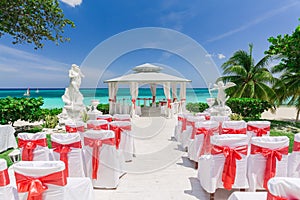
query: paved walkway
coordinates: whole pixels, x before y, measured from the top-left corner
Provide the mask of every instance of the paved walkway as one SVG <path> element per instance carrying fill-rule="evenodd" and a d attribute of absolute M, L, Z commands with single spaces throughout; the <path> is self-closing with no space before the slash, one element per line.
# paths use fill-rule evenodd
<path fill-rule="evenodd" d="M 197 170 L 193 169 L 194 165 L 187 157 L 187 153 L 179 149 L 179 144 L 170 138 L 173 136 L 176 119 L 168 119 L 161 117 L 141 117 L 133 120 L 133 129 L 135 136 L 136 156 L 132 162 L 126 163 L 126 169 L 128 173 L 122 177 L 118 188 L 114 190 L 107 190 L 95 189 L 95 200 L 141 200 L 167 200 L 171 199 L 186 200 L 199 199 L 204 200 L 209 199 L 209 195 L 202 189 L 198 180 L 197 179 Z M 230 193 L 224 190 L 218 189 L 215 195 L 215 200 L 223 200 L 227 199 Z"/>

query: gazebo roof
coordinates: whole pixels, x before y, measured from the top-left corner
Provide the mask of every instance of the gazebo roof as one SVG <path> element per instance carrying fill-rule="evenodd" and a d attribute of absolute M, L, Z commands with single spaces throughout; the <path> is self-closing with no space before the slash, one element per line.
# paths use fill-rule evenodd
<path fill-rule="evenodd" d="M 130 74 L 111 79 L 107 80 L 104 81 L 104 83 L 116 82 L 125 83 L 133 82 L 146 83 L 154 83 L 175 82 L 191 82 L 191 80 L 186 79 L 167 74 L 160 72 L 162 68 L 158 66 L 151 64 L 147 63 L 142 65 L 137 66 L 132 69 L 135 73 Z"/>

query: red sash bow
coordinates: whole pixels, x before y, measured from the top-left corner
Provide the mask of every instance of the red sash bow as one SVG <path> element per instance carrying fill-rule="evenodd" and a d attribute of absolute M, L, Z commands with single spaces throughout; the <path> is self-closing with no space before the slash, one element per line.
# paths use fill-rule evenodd
<path fill-rule="evenodd" d="M 270 131 L 270 126 L 268 126 L 263 128 L 255 127 L 257 126 L 248 125 L 247 128 L 248 131 L 252 131 L 257 135 L 255 136 L 262 137 L 260 136 L 265 135 L 269 132 L 267 131 Z"/>
<path fill-rule="evenodd" d="M 171 99 L 167 99 L 167 108 L 171 109 Z"/>
<path fill-rule="evenodd" d="M 211 151 L 211 147 L 210 138 L 213 134 L 214 132 L 218 131 L 218 127 L 216 128 L 207 129 L 205 128 L 199 128 L 196 130 L 196 134 L 198 135 L 200 134 L 204 134 L 203 142 L 201 150 L 199 155 L 198 155 L 199 157 L 204 154 L 206 153 L 210 153 Z"/>
<path fill-rule="evenodd" d="M 84 145 L 93 148 L 92 155 L 92 179 L 97 179 L 97 174 L 99 167 L 100 160 L 99 159 L 99 152 L 103 144 L 111 145 L 115 145 L 115 138 L 111 138 L 100 140 L 102 139 L 96 139 L 84 137 Z"/>
<path fill-rule="evenodd" d="M 196 134 L 196 130 L 197 131 L 195 127 L 195 122 L 191 121 L 187 121 L 187 125 L 192 127 L 192 130 L 191 139 L 194 139 Z"/>
<path fill-rule="evenodd" d="M 182 123 L 181 127 L 181 131 L 182 133 L 185 129 L 186 131 L 186 124 L 187 126 L 186 122 L 187 124 L 187 119 L 183 117 L 178 116 L 178 121 L 181 121 Z"/>
<path fill-rule="evenodd" d="M 82 132 L 84 132 L 84 126 L 75 127 L 77 126 L 74 127 L 66 125 L 65 128 L 66 128 L 66 132 L 71 133 L 76 133 L 77 131 Z"/>
<path fill-rule="evenodd" d="M 64 162 L 65 164 L 65 174 L 67 178 L 69 176 L 68 171 L 68 154 L 71 150 L 71 148 L 82 148 L 81 143 L 80 141 L 68 144 L 62 144 L 51 141 L 53 150 L 54 151 L 60 154 L 60 160 Z"/>
<path fill-rule="evenodd" d="M 18 146 L 19 148 L 23 148 L 22 151 L 22 160 L 25 161 L 32 161 L 34 156 L 33 153 L 34 149 L 38 146 L 42 146 L 45 147 L 47 146 L 47 142 L 46 138 L 34 140 L 24 140 L 19 138 L 18 141 Z"/>
<path fill-rule="evenodd" d="M 241 154 L 247 155 L 247 151 L 248 147 L 247 145 L 235 147 L 236 148 L 231 148 L 227 146 L 221 146 L 213 145 L 212 150 L 212 155 L 221 154 L 223 153 L 225 158 L 225 161 L 222 176 L 223 185 L 225 189 L 230 190 L 232 189 L 232 186 L 234 183 L 236 175 L 236 160 L 241 160 L 242 158 Z"/>
<path fill-rule="evenodd" d="M 294 141 L 293 151 L 300 151 L 300 142 Z"/>
<path fill-rule="evenodd" d="M 276 172 L 276 160 L 279 160 L 279 162 L 282 158 L 282 154 L 287 155 L 288 153 L 288 147 L 289 146 L 278 149 L 270 149 L 258 146 L 252 144 L 251 147 L 251 154 L 262 154 L 267 159 L 266 164 L 264 179 L 264 188 L 267 189 L 267 183 L 269 179 L 275 176 Z"/>
<path fill-rule="evenodd" d="M 124 131 L 131 131 L 131 127 L 130 125 L 126 126 L 122 126 L 110 125 L 110 130 L 114 131 L 115 134 L 116 148 L 119 149 L 119 145 L 121 140 L 121 132 Z"/>
<path fill-rule="evenodd" d="M 0 186 L 5 186 L 11 183 L 10 182 L 10 181 L 8 173 L 8 169 L 4 169 L 6 170 L 0 171 Z"/>
<path fill-rule="evenodd" d="M 246 134 L 246 128 L 239 129 L 227 128 L 222 128 L 222 134 Z"/>
<path fill-rule="evenodd" d="M 126 121 L 130 122 L 131 121 L 130 118 L 115 118 L 114 121 Z"/>
<path fill-rule="evenodd" d="M 272 195 L 268 190 L 267 196 L 267 200 L 288 200 L 288 198 L 276 196 Z M 289 199 L 292 200 L 296 200 L 296 198 L 294 199 Z"/>
<path fill-rule="evenodd" d="M 87 124 L 87 128 L 89 129 L 98 130 L 108 130 L 108 124 L 95 125 L 93 124 Z"/>
<path fill-rule="evenodd" d="M 107 122 L 111 122 L 112 121 L 112 117 L 97 117 L 97 120 L 106 120 Z"/>
<path fill-rule="evenodd" d="M 63 171 L 62 171 L 40 177 L 37 178 L 23 175 L 15 172 L 16 181 L 17 185 L 18 192 L 22 193 L 24 192 L 28 192 L 28 195 L 27 200 L 42 200 L 42 196 L 43 192 L 47 190 L 48 188 L 46 184 L 51 184 L 61 186 L 65 186 L 67 183 L 67 179 L 65 176 Z"/>

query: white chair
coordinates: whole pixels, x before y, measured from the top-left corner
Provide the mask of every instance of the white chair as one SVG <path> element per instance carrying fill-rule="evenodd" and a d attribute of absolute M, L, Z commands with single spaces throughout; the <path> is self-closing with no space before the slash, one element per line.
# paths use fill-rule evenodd
<path fill-rule="evenodd" d="M 132 161 L 134 153 L 135 153 L 134 136 L 133 138 L 132 127 L 131 122 L 127 121 L 115 121 L 110 123 L 110 130 L 114 131 L 118 148 L 120 149 L 124 156 L 125 161 Z"/>
<path fill-rule="evenodd" d="M 247 125 L 245 121 L 241 120 L 237 121 L 224 121 L 222 124 L 222 133 L 219 134 L 246 134 L 247 128 L 246 130 L 247 126 Z"/>
<path fill-rule="evenodd" d="M 21 151 L 21 159 L 24 161 L 48 161 L 50 157 L 49 158 L 50 152 L 47 143 L 46 134 L 41 132 L 39 133 L 19 133 L 18 136 L 18 145 Z"/>
<path fill-rule="evenodd" d="M 85 130 L 85 123 L 81 121 L 69 121 L 65 123 L 65 126 L 66 132 L 70 133 L 74 133 L 78 132 L 83 133 Z"/>
<path fill-rule="evenodd" d="M 65 171 L 67 177 L 85 177 L 84 168 L 84 163 L 82 147 L 81 143 L 81 139 L 79 133 L 55 133 L 51 134 L 51 140 L 54 160 L 60 160 L 64 162 L 66 167 Z"/>
<path fill-rule="evenodd" d="M 87 129 L 102 130 L 107 130 L 109 129 L 108 125 L 108 121 L 107 121 L 103 119 L 101 120 L 88 120 L 87 123 Z"/>
<path fill-rule="evenodd" d="M 64 172 L 65 166 L 62 161 L 21 161 L 13 165 L 13 169 L 15 173 L 16 184 L 18 189 L 19 199 L 21 200 L 32 199 L 27 197 L 32 195 L 36 198 L 39 196 L 44 200 L 70 199 L 75 200 L 80 200 L 84 199 L 93 200 L 94 198 L 93 190 L 91 180 L 88 178 L 67 178 Z M 28 191 L 34 191 L 29 195 Z"/>
<path fill-rule="evenodd" d="M 268 195 L 269 199 L 288 199 L 293 200 L 300 199 L 300 178 L 277 177 L 276 177 L 272 178 L 268 181 Z"/>
<path fill-rule="evenodd" d="M 214 134 L 218 134 L 219 123 L 215 121 L 203 121 L 199 122 L 195 123 L 196 132 L 195 139 L 191 140 L 191 144 L 189 148 L 188 149 L 188 157 L 192 160 L 196 162 L 198 162 L 200 155 L 206 154 L 210 154 L 210 137 L 214 135 Z"/>
<path fill-rule="evenodd" d="M 222 135 L 215 135 L 211 137 L 211 142 L 212 146 L 211 155 L 205 155 L 201 156 L 198 162 L 198 178 L 200 181 L 202 188 L 209 193 L 215 193 L 217 188 L 224 188 L 230 190 L 233 188 L 248 188 L 247 171 L 247 161 L 248 139 L 247 135 L 237 134 L 226 134 Z"/>
<path fill-rule="evenodd" d="M 267 192 L 236 192 L 238 191 L 234 192 L 229 196 L 227 200 L 266 200 L 267 198 Z"/>
<path fill-rule="evenodd" d="M 112 115 L 108 114 L 103 114 L 105 115 L 99 115 L 97 116 L 97 120 L 105 120 L 109 122 L 113 121 L 112 120 Z"/>
<path fill-rule="evenodd" d="M 222 134 L 222 125 L 224 121 L 228 121 L 231 119 L 227 116 L 210 116 L 210 120 L 219 122 L 219 134 Z"/>
<path fill-rule="evenodd" d="M 292 153 L 289 154 L 288 159 L 288 177 L 300 178 L 300 133 L 298 133 L 294 135 L 294 142 L 293 149 Z"/>
<path fill-rule="evenodd" d="M 16 188 L 11 185 L 10 182 L 10 178 L 8 172 L 6 160 L 2 159 L 0 159 L 0 199 L 7 200 L 19 200 Z"/>
<path fill-rule="evenodd" d="M 84 141 L 85 157 L 87 172 L 87 176 L 91 178 L 94 188 L 117 188 L 119 181 L 120 174 L 122 170 L 121 168 L 122 166 L 120 160 L 120 154 L 116 148 L 114 132 L 109 130 L 89 130 L 84 133 Z"/>
<path fill-rule="evenodd" d="M 189 148 L 189 147 L 191 144 L 191 140 L 193 140 L 196 133 L 195 123 L 201 121 L 205 121 L 205 117 L 201 116 L 187 116 L 186 128 L 187 129 L 183 131 L 181 135 L 182 135 L 182 137 L 181 144 L 183 148 Z"/>
<path fill-rule="evenodd" d="M 188 116 L 192 116 L 192 114 L 190 113 L 179 113 L 177 119 L 177 123 L 175 127 L 174 136 L 175 138 L 178 142 L 182 142 L 182 133 L 185 129 L 186 131 L 186 121 Z"/>
<path fill-rule="evenodd" d="M 268 136 L 263 137 L 251 137 L 251 152 L 249 156 L 248 163 L 248 169 L 249 191 L 253 192 L 257 189 L 267 189 L 267 181 L 271 178 L 275 176 L 279 176 L 286 177 L 287 175 L 288 150 L 289 145 L 289 141 L 288 137 L 284 136 L 278 136 L 274 137 Z"/>
<path fill-rule="evenodd" d="M 247 134 L 249 137 L 258 136 L 269 136 L 270 134 L 270 124 L 272 124 L 268 121 L 249 121 L 247 124 Z"/>
<path fill-rule="evenodd" d="M 116 121 L 131 121 L 131 118 L 129 114 L 116 114 L 114 115 L 113 116 L 113 120 Z"/>

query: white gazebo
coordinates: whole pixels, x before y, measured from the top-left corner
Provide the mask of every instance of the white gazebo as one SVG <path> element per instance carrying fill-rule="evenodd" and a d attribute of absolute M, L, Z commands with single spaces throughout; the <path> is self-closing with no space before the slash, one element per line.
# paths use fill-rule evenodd
<path fill-rule="evenodd" d="M 167 74 L 161 72 L 162 67 L 157 66 L 152 64 L 146 63 L 133 68 L 134 73 L 122 76 L 104 81 L 104 83 L 108 83 L 109 95 L 110 113 L 112 113 L 114 109 L 113 108 L 116 101 L 116 96 L 118 88 L 118 84 L 129 84 L 130 88 L 131 100 L 132 104 L 131 109 L 131 114 L 135 116 L 136 102 L 138 95 L 138 89 L 139 85 L 144 84 L 150 84 L 150 88 L 152 93 L 152 104 L 155 104 L 156 92 L 156 85 L 163 85 L 164 91 L 165 96 L 167 100 L 167 115 L 170 116 L 171 102 L 171 94 L 172 92 L 173 102 L 178 101 L 176 92 L 177 88 L 177 84 L 180 84 L 180 99 L 179 101 L 181 108 L 185 109 L 186 91 L 186 83 L 192 81 L 187 79 L 186 79 Z"/>

